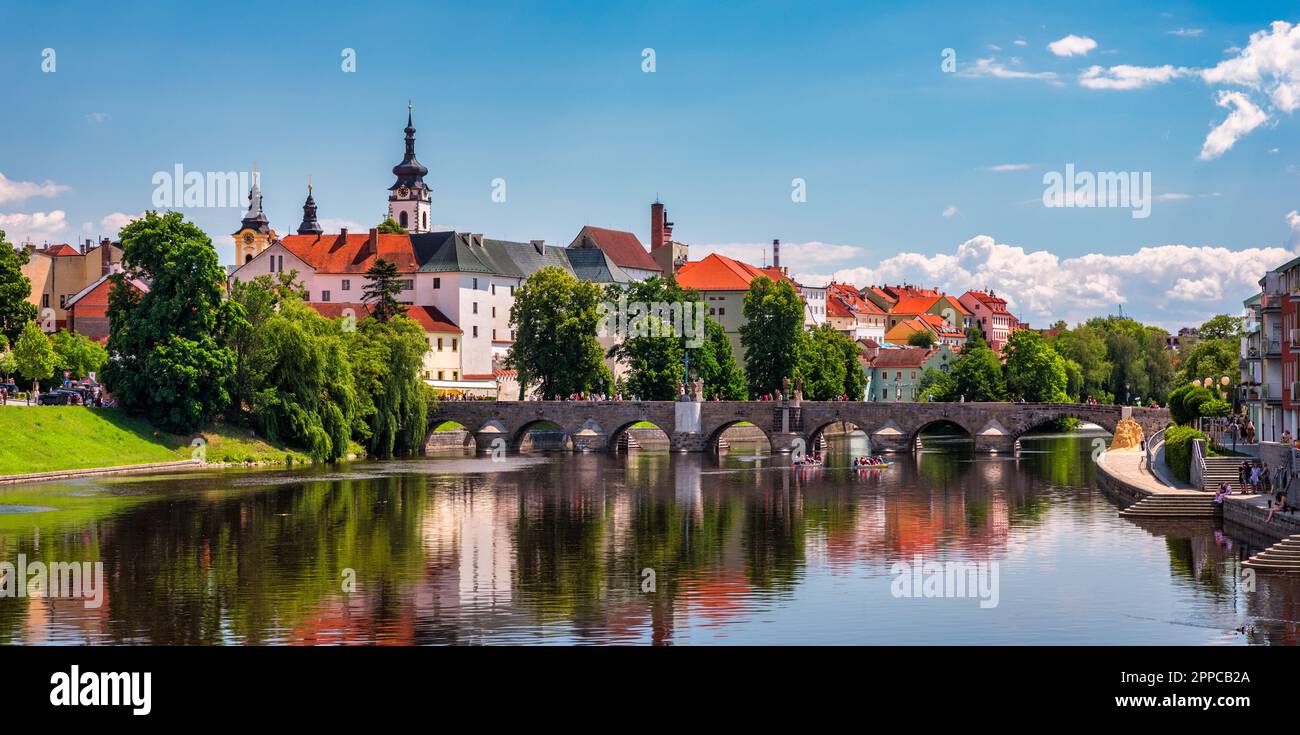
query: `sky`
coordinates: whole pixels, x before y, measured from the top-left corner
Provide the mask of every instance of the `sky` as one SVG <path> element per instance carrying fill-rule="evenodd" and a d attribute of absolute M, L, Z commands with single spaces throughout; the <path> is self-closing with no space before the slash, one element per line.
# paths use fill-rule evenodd
<path fill-rule="evenodd" d="M 266 211 L 279 234 L 296 229 L 309 177 L 325 228 L 367 229 L 384 217 L 410 99 L 436 224 L 504 239 L 567 245 L 585 224 L 633 231 L 648 243 L 650 202 L 662 199 L 693 260 L 714 251 L 763 265 L 774 237 L 783 240 L 782 264 L 805 282 L 910 283 L 947 289 L 991 288 L 1035 327 L 1118 312 L 1171 329 L 1198 324 L 1215 313 L 1238 313 L 1265 270 L 1291 259 L 1300 242 L 1300 14 L 1295 3 L 1039 3 L 701 3 L 330 3 L 37 3 L 0 1 L 6 41 L 0 48 L 0 222 L 10 242 L 74 242 L 108 235 L 154 204 L 157 173 L 260 170 Z M 1133 192 L 1148 191 L 1147 206 L 1047 206 L 1109 202 L 1104 194 L 1049 189 L 1068 168 L 1077 173 L 1134 172 Z M 229 263 L 244 201 L 234 207 L 175 207 L 210 234 L 223 262 Z"/>

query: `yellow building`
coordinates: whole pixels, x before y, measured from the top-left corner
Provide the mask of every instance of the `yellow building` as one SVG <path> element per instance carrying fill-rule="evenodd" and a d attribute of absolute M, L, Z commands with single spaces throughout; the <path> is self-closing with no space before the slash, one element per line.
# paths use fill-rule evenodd
<path fill-rule="evenodd" d="M 93 246 L 91 240 L 86 240 L 80 250 L 66 243 L 38 249 L 28 246 L 29 262 L 20 269 L 31 282 L 31 290 L 27 300 L 38 308 L 38 322 L 45 331 L 52 332 L 67 326 L 66 301 L 108 273 L 113 266 L 121 263 L 122 255 L 121 247 L 105 239 Z"/>

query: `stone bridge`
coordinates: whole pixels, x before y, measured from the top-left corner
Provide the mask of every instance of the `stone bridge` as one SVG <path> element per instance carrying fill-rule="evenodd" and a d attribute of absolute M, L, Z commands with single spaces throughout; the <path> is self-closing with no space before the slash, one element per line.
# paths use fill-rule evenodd
<path fill-rule="evenodd" d="M 787 400 L 698 402 L 688 401 L 595 402 L 575 401 L 440 401 L 431 413 L 431 429 L 451 420 L 465 427 L 480 451 L 517 450 L 529 431 L 544 423 L 558 425 L 572 449 L 605 450 L 616 446 L 621 435 L 640 421 L 656 425 L 668 436 L 672 451 L 715 451 L 723 430 L 745 421 L 763 431 L 774 451 L 785 453 L 815 446 L 827 428 L 846 423 L 867 433 L 875 451 L 912 452 L 923 429 L 939 424 L 953 424 L 973 438 L 977 452 L 1014 453 L 1020 435 L 1057 419 L 1072 418 L 1096 424 L 1112 434 L 1121 418 L 1133 417 L 1148 437 L 1169 422 L 1168 410 L 1108 405 L 987 403 L 820 402 Z"/>

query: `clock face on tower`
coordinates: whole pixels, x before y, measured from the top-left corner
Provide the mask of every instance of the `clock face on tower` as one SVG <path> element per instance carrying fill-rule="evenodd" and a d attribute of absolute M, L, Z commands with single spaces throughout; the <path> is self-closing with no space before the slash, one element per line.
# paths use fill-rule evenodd
<path fill-rule="evenodd" d="M 246 232 L 243 236 L 244 243 L 248 244 L 252 244 L 254 240 L 254 235 L 250 232 Z"/>
<path fill-rule="evenodd" d="M 398 196 L 403 199 L 408 198 L 410 191 L 406 186 L 403 186 L 398 189 Z"/>

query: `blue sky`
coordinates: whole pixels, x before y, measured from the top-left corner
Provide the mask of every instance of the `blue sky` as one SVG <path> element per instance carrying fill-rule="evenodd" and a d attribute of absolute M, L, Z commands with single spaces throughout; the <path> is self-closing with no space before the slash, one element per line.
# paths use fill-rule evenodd
<path fill-rule="evenodd" d="M 1300 78 L 1300 60 L 1287 55 L 1300 30 L 1274 31 L 1269 23 L 1300 20 L 1294 3 L 1073 4 L 1053 9 L 1038 3 L 911 3 L 900 9 L 853 3 L 494 3 L 488 4 L 222 3 L 192 8 L 160 3 L 2 3 L 8 34 L 0 52 L 0 224 L 11 240 L 64 241 L 115 233 L 114 222 L 150 207 L 154 173 L 180 164 L 193 171 L 261 169 L 271 225 L 283 234 L 296 228 L 309 175 L 323 219 L 370 227 L 383 216 L 392 167 L 400 160 L 407 98 L 414 99 L 420 161 L 430 168 L 435 222 L 503 238 L 566 244 L 584 223 L 631 230 L 648 240 L 648 204 L 659 195 L 694 257 L 711 250 L 757 261 L 774 236 L 788 243 L 784 263 L 805 280 L 910 281 L 953 289 L 993 286 L 1034 322 L 1124 310 L 1169 328 L 1194 323 L 1217 311 L 1236 310 L 1264 268 L 1281 262 L 1300 240 L 1287 215 L 1300 209 L 1300 123 L 1287 95 Z M 1043 175 L 1071 164 L 1088 171 L 1150 171 L 1155 200 L 1145 220 L 1125 209 L 1044 207 Z M 239 211 L 196 208 L 184 212 L 210 234 L 227 262 Z M 1206 139 L 1235 110 L 1251 130 L 1231 135 L 1232 147 L 1206 159 Z M 1119 86 L 1121 64 L 1133 67 L 1131 89 L 1089 88 L 1087 69 L 1094 87 Z M 342 49 L 356 49 L 357 72 L 340 71 Z M 492 179 L 506 180 L 506 202 L 492 202 Z M 790 199 L 794 178 L 806 181 L 806 202 Z M 56 51 L 56 72 L 42 73 L 42 52 Z M 645 47 L 655 49 L 655 72 L 641 71 Z M 1250 50 L 1253 66 L 1218 67 Z M 942 70 L 944 48 L 955 51 L 955 73 Z M 1224 70 L 1210 82 L 1202 70 Z"/>

